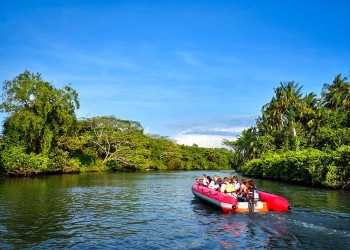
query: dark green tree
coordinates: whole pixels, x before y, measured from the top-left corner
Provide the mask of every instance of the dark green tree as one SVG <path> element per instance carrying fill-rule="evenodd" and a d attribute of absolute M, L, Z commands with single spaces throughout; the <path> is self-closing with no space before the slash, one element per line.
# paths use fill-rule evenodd
<path fill-rule="evenodd" d="M 3 133 L 6 141 L 15 144 L 19 143 L 23 145 L 28 153 L 46 154 L 50 153 L 53 149 L 63 146 L 66 137 L 74 133 L 76 122 L 75 110 L 79 108 L 78 93 L 68 85 L 61 89 L 56 89 L 49 83 L 44 81 L 39 73 L 36 74 L 26 71 L 10 81 L 5 81 L 3 85 L 3 92 L 2 97 L 3 101 L 0 106 L 0 110 L 7 113 L 8 115 L 4 123 L 4 129 Z"/>
<path fill-rule="evenodd" d="M 12 80 L 3 82 L 3 90 L 2 97 L 3 101 L 0 105 L 0 111 L 7 113 L 4 123 L 3 131 L 4 149 L 1 153 L 2 164 L 7 170 L 7 172 L 18 174 L 29 174 L 38 172 L 62 170 L 61 167 L 70 165 L 67 152 L 65 154 L 65 141 L 74 133 L 76 122 L 75 110 L 79 108 L 78 93 L 68 85 L 61 89 L 57 89 L 47 82 L 42 79 L 41 75 L 27 71 L 17 76 Z M 55 158 L 61 161 L 55 162 Z"/>
<path fill-rule="evenodd" d="M 342 75 L 338 74 L 333 81 L 332 84 L 325 83 L 322 90 L 322 101 L 324 106 L 330 109 L 335 111 L 342 110 L 350 111 L 350 83 L 348 82 L 347 81 L 347 77 L 342 77 Z"/>
<path fill-rule="evenodd" d="M 300 113 L 302 111 L 301 106 L 302 100 L 301 87 L 298 86 L 298 83 L 293 82 L 281 83 L 280 86 L 274 89 L 275 95 L 269 103 L 263 106 L 262 111 L 263 115 L 262 116 L 265 121 L 268 125 L 266 127 L 273 130 L 278 133 L 274 135 L 276 139 L 277 148 L 281 148 L 285 146 L 284 143 L 290 141 L 290 145 L 286 147 L 295 149 L 293 150 L 298 150 L 299 146 L 297 135 L 296 123 L 297 117 L 297 113 Z"/>
<path fill-rule="evenodd" d="M 125 169 L 136 170 L 140 168 L 146 168 L 148 156 L 149 153 L 146 145 L 147 141 L 143 133 L 143 128 L 139 122 L 119 119 L 113 116 L 104 116 L 102 117 L 95 117 L 81 120 L 81 128 L 80 133 L 94 150 L 98 158 L 102 159 L 102 164 L 110 166 L 110 168 L 120 170 Z"/>

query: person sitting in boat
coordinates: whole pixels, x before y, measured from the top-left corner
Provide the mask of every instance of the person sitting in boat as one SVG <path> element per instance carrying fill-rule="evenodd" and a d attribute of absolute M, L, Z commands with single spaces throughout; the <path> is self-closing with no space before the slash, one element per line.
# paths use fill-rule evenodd
<path fill-rule="evenodd" d="M 242 178 L 241 182 L 240 183 L 240 188 L 239 192 L 245 192 L 246 191 L 246 187 L 247 179 L 246 178 Z"/>
<path fill-rule="evenodd" d="M 223 183 L 222 179 L 219 177 L 216 181 L 217 185 L 216 183 L 216 189 L 214 190 L 220 191 L 221 186 Z"/>
<path fill-rule="evenodd" d="M 234 177 L 230 178 L 228 183 L 226 183 L 226 187 L 225 192 L 227 195 L 233 195 L 234 197 L 235 192 L 235 188 L 233 182 L 233 178 Z"/>
<path fill-rule="evenodd" d="M 224 177 L 223 181 L 220 187 L 220 191 L 221 193 L 225 193 L 226 192 L 226 188 L 229 183 L 229 179 L 226 177 Z"/>
<path fill-rule="evenodd" d="M 247 180 L 244 178 L 242 178 L 240 185 L 240 189 L 238 193 L 237 194 L 237 198 L 239 202 L 243 201 L 247 201 L 248 200 L 247 193 L 247 188 L 246 183 L 247 185 Z"/>
<path fill-rule="evenodd" d="M 214 175 L 212 180 L 209 185 L 208 188 L 215 190 L 220 187 L 217 185 L 217 181 L 218 177 L 217 175 Z"/>
<path fill-rule="evenodd" d="M 225 194 L 226 193 L 229 195 L 231 195 L 237 198 L 237 193 L 238 193 L 240 188 L 240 184 L 239 184 L 237 176 L 232 176 L 229 178 L 229 182 L 230 183 L 226 184 L 226 190 Z M 238 186 L 237 184 L 238 182 Z"/>
<path fill-rule="evenodd" d="M 240 190 L 240 186 L 241 187 L 239 180 L 238 182 L 238 177 L 236 176 L 235 175 L 232 179 L 232 183 L 234 186 L 235 191 L 237 194 Z"/>
<path fill-rule="evenodd" d="M 199 181 L 203 186 L 207 186 L 208 184 L 207 176 L 204 174 L 202 174 L 202 176 L 200 180 Z"/>
<path fill-rule="evenodd" d="M 207 182 L 208 180 L 207 184 L 208 182 L 207 187 L 209 187 L 209 186 L 212 181 L 211 177 L 209 176 L 207 176 Z"/>
<path fill-rule="evenodd" d="M 248 179 L 247 186 L 247 193 L 248 199 L 259 199 L 259 196 L 257 192 L 256 191 L 257 188 L 256 187 L 254 184 L 254 182 L 251 178 L 249 181 Z"/>

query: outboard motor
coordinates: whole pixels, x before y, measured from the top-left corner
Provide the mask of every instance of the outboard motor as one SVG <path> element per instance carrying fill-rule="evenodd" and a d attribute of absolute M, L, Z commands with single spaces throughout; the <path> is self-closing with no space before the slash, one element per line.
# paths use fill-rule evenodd
<path fill-rule="evenodd" d="M 256 189 L 254 189 L 249 192 L 249 205 L 250 211 L 255 211 L 255 207 L 258 201 L 260 201 L 260 197 L 259 194 Z"/>

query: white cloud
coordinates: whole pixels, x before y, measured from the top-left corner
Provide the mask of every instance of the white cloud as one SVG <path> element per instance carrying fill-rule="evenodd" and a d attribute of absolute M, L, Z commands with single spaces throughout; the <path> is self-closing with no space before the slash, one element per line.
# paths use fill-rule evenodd
<path fill-rule="evenodd" d="M 222 128 L 214 128 L 209 130 L 212 131 L 219 132 L 234 133 L 241 133 L 244 129 L 248 129 L 247 128 L 246 126 L 234 126 L 236 127 Z"/>
<path fill-rule="evenodd" d="M 204 120 L 200 120 L 179 124 L 175 127 L 180 128 L 180 132 L 177 133 L 173 138 L 178 144 L 183 145 L 181 144 L 192 146 L 194 143 L 201 147 L 214 148 L 228 148 L 222 144 L 224 139 L 227 140 L 232 141 L 236 139 L 236 136 L 241 134 L 243 130 L 248 129 L 253 121 L 254 121 L 253 116 L 236 116 L 234 117 L 220 117 L 212 118 Z"/>
<path fill-rule="evenodd" d="M 196 144 L 201 147 L 212 148 L 220 148 L 225 147 L 222 143 L 224 139 L 230 140 L 234 140 L 236 136 L 224 136 L 218 135 L 190 134 L 179 134 L 175 136 L 175 140 L 176 140 L 178 144 L 182 144 L 191 146 L 194 144 Z"/>
<path fill-rule="evenodd" d="M 197 130 L 199 129 L 194 130 L 188 129 L 184 130 L 177 134 L 174 138 L 178 144 L 191 145 L 196 144 L 201 147 L 212 148 L 218 148 L 227 147 L 221 143 L 224 139 L 232 141 L 236 139 L 236 135 L 241 133 L 246 127 L 236 126 L 238 127 L 222 128 L 217 128 L 207 129 Z"/>

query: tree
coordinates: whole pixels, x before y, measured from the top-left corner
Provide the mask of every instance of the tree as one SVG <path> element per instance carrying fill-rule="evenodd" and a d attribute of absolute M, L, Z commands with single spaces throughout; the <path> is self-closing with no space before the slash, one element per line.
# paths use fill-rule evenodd
<path fill-rule="evenodd" d="M 146 145 L 146 141 L 143 134 L 143 128 L 139 122 L 125 120 L 119 119 L 113 116 L 105 116 L 101 117 L 95 117 L 81 120 L 81 129 L 79 133 L 88 141 L 93 148 L 97 156 L 102 159 L 102 163 L 110 166 L 114 168 L 122 169 L 126 168 L 134 170 L 138 169 L 141 165 L 145 164 L 148 155 L 148 151 Z"/>
<path fill-rule="evenodd" d="M 267 122 L 272 123 L 273 127 L 278 130 L 282 130 L 285 126 L 294 122 L 295 118 L 295 112 L 299 109 L 301 101 L 301 87 L 300 87 L 292 81 L 293 82 L 280 83 L 280 87 L 274 88 L 275 95 L 269 103 L 263 106 L 262 111 L 266 118 L 267 118 Z M 295 133 L 295 131 L 292 132 Z"/>
<path fill-rule="evenodd" d="M 296 127 L 297 113 L 301 114 L 299 113 L 302 111 L 301 106 L 302 100 L 301 87 L 298 86 L 298 83 L 293 82 L 281 83 L 280 86 L 274 89 L 275 95 L 269 103 L 263 106 L 262 111 L 263 115 L 263 119 L 269 124 L 267 128 L 280 132 L 279 135 L 283 137 L 277 138 L 279 142 L 277 146 L 278 148 L 282 147 L 284 141 L 291 141 L 292 144 L 290 145 L 294 150 L 298 150 L 299 145 L 297 135 Z M 285 134 L 286 135 L 291 138 L 285 138 Z"/>
<path fill-rule="evenodd" d="M 317 118 L 317 110 L 319 106 L 319 102 L 314 93 L 311 93 L 302 98 L 301 88 L 295 82 L 288 82 L 286 83 L 280 83 L 280 86 L 274 89 L 275 94 L 269 103 L 262 107 L 262 115 L 257 118 L 255 126 L 243 131 L 241 135 L 233 142 L 225 141 L 225 145 L 232 147 L 235 152 L 235 160 L 236 164 L 242 163 L 261 157 L 269 151 L 284 150 L 298 150 L 302 146 L 304 147 L 308 145 L 307 139 L 310 138 L 307 128 L 311 131 L 313 128 L 313 137 L 315 135 L 318 122 L 314 120 Z"/>
<path fill-rule="evenodd" d="M 237 157 L 236 160 L 236 164 L 240 164 L 247 161 L 254 159 L 257 155 L 257 146 L 258 136 L 257 132 L 256 127 L 251 127 L 251 128 L 244 130 L 240 136 L 237 136 L 236 140 L 231 142 L 226 140 L 224 140 L 224 145 L 232 147 Z"/>
<path fill-rule="evenodd" d="M 44 81 L 39 73 L 36 74 L 26 71 L 10 81 L 5 81 L 3 85 L 3 92 L 2 97 L 3 101 L 0 106 L 0 110 L 9 114 L 4 123 L 4 129 L 3 133 L 6 141 L 15 144 L 19 143 L 25 146 L 27 152 L 47 155 L 55 148 L 61 147 L 65 137 L 70 135 L 74 132 L 76 123 L 75 109 L 79 109 L 78 93 L 68 85 L 61 89 L 56 89 L 49 83 Z"/>
<path fill-rule="evenodd" d="M 338 74 L 333 81 L 332 84 L 325 83 L 322 90 L 322 102 L 324 106 L 335 111 L 337 111 L 340 109 L 347 110 L 345 111 L 350 111 L 350 83 L 346 82 L 347 81 L 347 77 L 342 77 L 342 75 Z"/>

